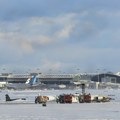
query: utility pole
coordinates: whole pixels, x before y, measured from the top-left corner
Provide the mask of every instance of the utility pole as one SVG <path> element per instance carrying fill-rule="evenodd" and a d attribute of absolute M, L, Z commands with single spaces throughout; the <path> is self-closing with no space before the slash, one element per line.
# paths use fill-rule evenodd
<path fill-rule="evenodd" d="M 105 70 L 107 69 L 103 69 L 104 71 L 104 82 L 106 82 L 105 75 Z"/>
<path fill-rule="evenodd" d="M 97 69 L 98 75 L 98 84 L 100 82 L 99 79 L 99 69 Z"/>
<path fill-rule="evenodd" d="M 99 78 L 99 69 L 97 69 L 98 77 L 98 79 L 96 83 L 96 88 L 99 89 L 99 81 L 100 83 Z"/>

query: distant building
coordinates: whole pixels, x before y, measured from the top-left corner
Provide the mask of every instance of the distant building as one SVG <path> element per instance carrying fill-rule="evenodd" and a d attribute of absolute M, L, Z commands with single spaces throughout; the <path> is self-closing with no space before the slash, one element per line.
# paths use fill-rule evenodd
<path fill-rule="evenodd" d="M 69 84 L 71 83 L 72 80 L 73 82 L 74 75 L 72 74 L 39 74 L 38 77 L 40 79 L 41 83 L 48 84 L 66 84 L 64 85 Z"/>
<path fill-rule="evenodd" d="M 7 78 L 8 74 L 0 74 L 0 88 L 4 88 L 5 85 L 7 81 Z"/>
<path fill-rule="evenodd" d="M 100 84 L 98 83 L 116 83 L 114 84 L 120 83 L 120 77 L 119 75 L 111 74 L 113 73 L 98 74 L 94 74 L 90 73 L 84 74 L 80 73 L 82 74 L 43 74 L 39 73 L 38 75 L 38 73 L 22 74 L 17 74 L 7 73 L 3 73 L 5 74 L 0 74 L 0 86 L 1 88 L 5 86 L 5 84 L 10 83 L 25 83 L 27 79 L 33 75 L 37 75 L 37 77 L 41 83 L 48 85 L 50 84 L 54 85 L 58 84 L 56 85 L 70 85 L 72 83 L 76 85 L 76 86 L 82 83 L 85 83 L 86 85 L 86 87 L 93 88 L 95 88 L 97 85 L 99 88 Z M 107 85 L 103 84 L 101 85 L 105 85 L 105 86 Z"/>
<path fill-rule="evenodd" d="M 116 83 L 120 83 L 120 76 L 114 74 L 106 73 L 104 74 L 100 74 L 94 75 L 91 79 L 91 81 L 98 82 L 103 82 Z"/>

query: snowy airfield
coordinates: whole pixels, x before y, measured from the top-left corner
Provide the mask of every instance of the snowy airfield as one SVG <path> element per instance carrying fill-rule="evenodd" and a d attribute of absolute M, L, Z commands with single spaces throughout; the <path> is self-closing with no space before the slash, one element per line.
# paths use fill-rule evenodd
<path fill-rule="evenodd" d="M 108 89 L 104 90 L 91 90 L 87 89 L 86 91 L 87 93 L 91 93 L 91 95 L 99 94 L 100 95 L 106 95 L 111 97 L 115 99 L 110 102 L 104 103 L 82 103 L 62 104 L 58 104 L 54 101 L 52 102 L 48 102 L 46 107 L 44 107 L 40 104 L 34 104 L 35 96 L 39 95 L 43 95 L 54 96 L 64 93 L 81 93 L 81 89 L 77 89 L 75 90 L 25 90 L 21 91 L 5 90 L 0 91 L 0 120 L 120 120 L 120 90 L 117 89 L 115 90 Z M 9 102 L 5 102 L 5 94 L 9 94 L 11 98 L 26 98 L 26 100 L 24 101 L 19 101 L 21 100 Z"/>

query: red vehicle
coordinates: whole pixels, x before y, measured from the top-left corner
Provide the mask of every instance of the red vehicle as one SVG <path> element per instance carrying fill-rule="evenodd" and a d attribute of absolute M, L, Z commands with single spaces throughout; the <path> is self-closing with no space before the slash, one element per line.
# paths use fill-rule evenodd
<path fill-rule="evenodd" d="M 72 95 L 71 94 L 69 95 L 64 95 L 64 103 L 72 103 Z"/>
<path fill-rule="evenodd" d="M 64 95 L 59 95 L 57 101 L 57 102 L 62 103 L 72 103 L 72 94 L 62 94 Z"/>
<path fill-rule="evenodd" d="M 85 95 L 84 96 L 84 102 L 89 103 L 91 102 L 91 95 L 89 94 Z"/>

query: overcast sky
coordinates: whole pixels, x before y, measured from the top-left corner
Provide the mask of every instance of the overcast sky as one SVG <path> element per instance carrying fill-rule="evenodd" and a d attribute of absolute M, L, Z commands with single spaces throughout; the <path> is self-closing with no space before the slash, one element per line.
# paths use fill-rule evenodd
<path fill-rule="evenodd" d="M 56 73 L 67 73 L 90 72 L 96 72 L 99 68 L 99 72 L 108 71 L 116 72 L 120 71 L 120 8 L 120 0 L 0 0 L 0 72 L 27 72 L 40 71 L 44 73 L 49 73 L 47 72 Z"/>

